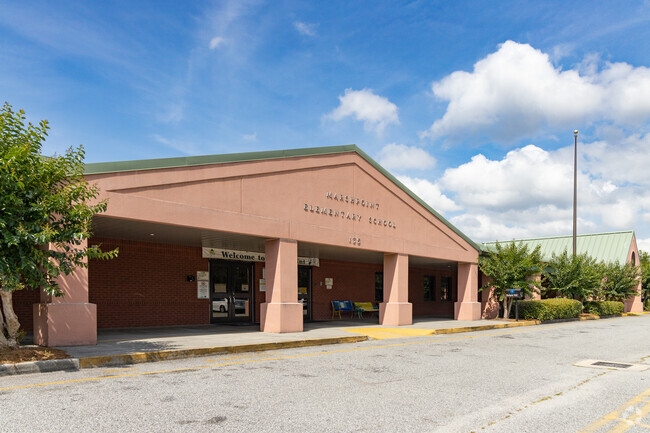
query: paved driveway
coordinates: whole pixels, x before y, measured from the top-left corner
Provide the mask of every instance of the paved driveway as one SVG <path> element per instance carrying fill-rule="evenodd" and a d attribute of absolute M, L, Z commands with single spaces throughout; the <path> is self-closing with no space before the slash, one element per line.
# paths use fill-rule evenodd
<path fill-rule="evenodd" d="M 650 370 L 640 371 L 577 367 L 573 364 L 586 359 L 650 365 L 650 315 L 584 322 L 576 322 L 443 336 L 398 338 L 345 345 L 302 348 L 283 351 L 202 358 L 102 369 L 88 369 L 71 373 L 53 373 L 0 378 L 0 431 L 223 431 L 332 432 L 375 431 L 506 432 L 649 431 Z"/>

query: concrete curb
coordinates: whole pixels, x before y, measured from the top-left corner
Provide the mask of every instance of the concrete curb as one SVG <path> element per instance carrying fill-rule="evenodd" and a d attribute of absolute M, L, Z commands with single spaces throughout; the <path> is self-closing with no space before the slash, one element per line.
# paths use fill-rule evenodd
<path fill-rule="evenodd" d="M 455 334 L 456 333 L 472 332 L 488 330 L 509 328 L 516 327 L 530 326 L 539 325 L 541 322 L 537 320 L 523 320 L 516 322 L 504 323 L 485 325 L 465 327 L 449 328 L 437 329 L 433 335 Z"/>
<path fill-rule="evenodd" d="M 209 355 L 231 353 L 254 352 L 292 348 L 358 342 L 369 340 L 367 336 L 351 336 L 349 337 L 339 337 L 267 343 L 252 344 L 232 346 L 227 346 L 196 348 L 188 349 L 168 350 L 99 356 L 85 357 L 79 358 L 79 362 L 80 368 L 88 368 L 142 363 L 196 357 Z"/>
<path fill-rule="evenodd" d="M 66 359 L 60 359 L 28 362 L 24 362 L 13 364 L 0 364 L 0 376 L 50 372 L 70 370 L 80 370 L 80 360 L 76 358 L 68 358 Z"/>

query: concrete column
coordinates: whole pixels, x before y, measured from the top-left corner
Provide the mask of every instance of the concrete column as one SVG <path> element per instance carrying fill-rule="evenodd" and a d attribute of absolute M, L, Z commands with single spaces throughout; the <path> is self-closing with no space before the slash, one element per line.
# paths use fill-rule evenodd
<path fill-rule="evenodd" d="M 273 332 L 278 333 L 303 331 L 303 306 L 298 301 L 298 276 L 297 253 L 297 242 L 293 240 L 279 239 L 266 240 L 265 248 L 266 262 L 266 302 L 261 304 L 260 315 L 260 330 L 264 332 Z"/>
<path fill-rule="evenodd" d="M 408 302 L 408 255 L 402 254 L 384 254 L 383 288 L 384 302 L 379 304 L 379 323 L 383 325 L 391 325 L 395 326 L 412 324 L 412 304 Z"/>
<path fill-rule="evenodd" d="M 639 313 L 643 312 L 643 305 L 641 295 L 641 281 L 637 285 L 637 295 L 631 297 L 624 301 L 624 312 L 627 313 L 629 312 L 634 313 Z"/>
<path fill-rule="evenodd" d="M 59 346 L 92 345 L 97 344 L 97 324 L 96 305 L 89 302 L 88 267 L 78 267 L 72 274 L 59 276 L 57 281 L 65 296 L 55 297 L 41 292 L 41 302 L 33 305 L 34 339 L 36 344 L 46 346 Z M 88 241 L 84 240 L 77 248 L 86 248 Z"/>
<path fill-rule="evenodd" d="M 481 303 L 478 302 L 478 265 L 470 263 L 458 263 L 458 300 L 454 305 L 454 320 L 481 320 Z"/>

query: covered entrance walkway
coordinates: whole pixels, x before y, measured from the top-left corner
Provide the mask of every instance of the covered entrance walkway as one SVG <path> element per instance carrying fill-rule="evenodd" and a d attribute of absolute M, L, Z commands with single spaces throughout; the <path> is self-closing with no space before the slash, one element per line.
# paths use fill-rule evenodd
<path fill-rule="evenodd" d="M 213 323 L 259 323 L 260 331 L 278 333 L 303 331 L 305 319 L 321 320 L 331 317 L 331 301 L 342 300 L 379 303 L 379 324 L 394 326 L 411 325 L 414 314 L 441 314 L 460 320 L 480 319 L 480 305 L 477 301 L 477 266 L 479 247 L 355 146 L 337 147 L 231 155 L 89 164 L 85 176 L 98 186 L 109 208 L 95 218 L 91 242 L 107 249 L 120 248 L 117 260 L 91 262 L 88 267 L 61 281 L 67 296 L 59 299 L 43 299 L 34 308 L 34 328 L 37 343 L 47 345 L 94 344 L 97 329 L 141 326 L 194 325 Z"/>

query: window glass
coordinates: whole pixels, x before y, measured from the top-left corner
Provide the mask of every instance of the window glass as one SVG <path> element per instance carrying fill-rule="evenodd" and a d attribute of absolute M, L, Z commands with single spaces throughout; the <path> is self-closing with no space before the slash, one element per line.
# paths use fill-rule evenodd
<path fill-rule="evenodd" d="M 452 277 L 441 277 L 441 289 L 440 287 L 441 299 L 443 301 L 451 301 Z"/>
<path fill-rule="evenodd" d="M 375 275 L 375 302 L 383 302 L 383 272 L 376 272 Z"/>
<path fill-rule="evenodd" d="M 424 276 L 424 300 L 427 301 L 434 301 L 435 299 L 435 278 L 434 276 L 426 275 L 428 276 Z"/>

